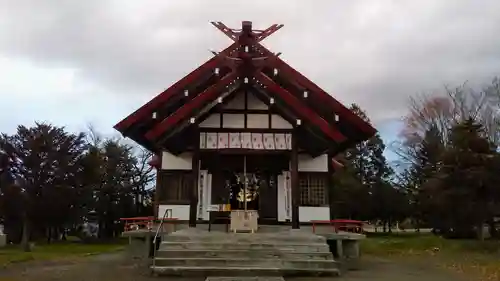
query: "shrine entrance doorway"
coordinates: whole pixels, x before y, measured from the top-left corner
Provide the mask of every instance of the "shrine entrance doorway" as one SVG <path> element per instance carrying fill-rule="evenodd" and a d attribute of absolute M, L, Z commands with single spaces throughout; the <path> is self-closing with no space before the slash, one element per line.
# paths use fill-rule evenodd
<path fill-rule="evenodd" d="M 212 204 L 231 204 L 231 209 L 250 210 L 259 210 L 259 224 L 275 224 L 278 220 L 278 175 L 289 168 L 289 155 L 284 153 L 271 155 L 263 154 L 239 155 L 216 155 L 211 157 L 211 161 L 214 165 L 212 171 Z M 206 157 L 206 162 L 209 157 Z"/>

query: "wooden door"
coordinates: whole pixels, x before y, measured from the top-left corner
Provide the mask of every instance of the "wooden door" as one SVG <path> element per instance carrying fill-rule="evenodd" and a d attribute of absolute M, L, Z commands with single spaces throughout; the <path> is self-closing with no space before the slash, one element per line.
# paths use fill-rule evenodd
<path fill-rule="evenodd" d="M 276 223 L 278 215 L 277 204 L 277 175 L 273 173 L 267 173 L 264 180 L 263 180 L 259 189 L 259 219 L 261 224 L 272 223 Z"/>

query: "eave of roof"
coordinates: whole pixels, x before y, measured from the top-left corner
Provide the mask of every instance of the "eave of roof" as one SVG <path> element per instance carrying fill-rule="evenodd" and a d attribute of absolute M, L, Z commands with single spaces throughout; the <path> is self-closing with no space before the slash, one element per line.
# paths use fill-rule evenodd
<path fill-rule="evenodd" d="M 207 73 L 211 72 L 220 65 L 219 58 L 213 57 L 196 69 L 174 84 L 145 104 L 115 125 L 114 128 L 123 134 L 129 128 L 142 120 L 150 117 L 157 108 L 168 101 L 173 96 L 182 92 L 187 87 L 195 81 Z M 238 45 L 234 43 L 220 53 L 228 55 L 237 49 Z"/>
<path fill-rule="evenodd" d="M 335 113 L 344 118 L 350 123 L 354 125 L 362 131 L 366 138 L 369 138 L 376 134 L 376 129 L 370 124 L 355 114 L 332 96 L 326 92 L 313 82 L 275 55 L 265 47 L 258 42 L 257 46 L 259 50 L 263 52 L 263 54 L 268 56 L 270 61 L 279 71 L 280 75 L 284 75 L 288 80 L 294 80 L 305 88 L 309 90 L 309 94 L 313 100 L 316 99 L 319 104 L 326 104 L 330 106 Z"/>

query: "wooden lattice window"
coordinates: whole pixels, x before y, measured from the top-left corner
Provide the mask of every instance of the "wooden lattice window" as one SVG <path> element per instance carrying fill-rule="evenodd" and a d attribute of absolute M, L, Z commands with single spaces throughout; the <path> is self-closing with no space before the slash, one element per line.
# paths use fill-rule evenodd
<path fill-rule="evenodd" d="M 190 191 L 193 184 L 192 177 L 192 173 L 189 171 L 160 171 L 158 175 L 159 176 L 157 189 L 159 201 L 160 203 L 173 204 L 189 204 Z"/>
<path fill-rule="evenodd" d="M 299 173 L 299 183 L 301 194 L 301 206 L 323 206 L 328 205 L 327 184 L 327 173 Z"/>

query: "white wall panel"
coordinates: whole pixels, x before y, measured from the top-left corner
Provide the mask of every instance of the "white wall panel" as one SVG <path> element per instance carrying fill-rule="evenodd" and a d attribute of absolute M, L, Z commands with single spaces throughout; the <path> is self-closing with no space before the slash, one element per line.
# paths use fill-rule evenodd
<path fill-rule="evenodd" d="M 330 220 L 330 208 L 328 207 L 313 207 L 299 206 L 299 221 L 302 222 L 309 222 L 312 220 Z"/>
<path fill-rule="evenodd" d="M 244 128 L 244 114 L 223 114 L 223 128 Z"/>
<path fill-rule="evenodd" d="M 247 114 L 247 128 L 263 128 L 268 129 L 269 127 L 269 116 L 266 114 Z"/>
<path fill-rule="evenodd" d="M 205 120 L 199 124 L 199 127 L 204 128 L 220 128 L 220 114 L 210 114 Z"/>
<path fill-rule="evenodd" d="M 292 129 L 293 127 L 289 122 L 279 115 L 273 114 L 271 117 L 271 127 L 275 129 Z"/>
<path fill-rule="evenodd" d="M 234 99 L 228 102 L 224 107 L 224 108 L 229 109 L 244 109 L 245 107 L 245 97 L 244 92 L 240 91 L 241 92 L 235 93 Z"/>
<path fill-rule="evenodd" d="M 176 218 L 179 220 L 189 220 L 189 205 L 159 205 L 158 208 L 158 218 L 164 217 L 163 216 L 166 209 L 171 209 L 172 211 L 172 218 Z"/>
<path fill-rule="evenodd" d="M 268 109 L 268 105 L 264 103 L 252 94 L 250 92 L 247 98 L 248 99 L 247 103 L 248 109 L 257 109 L 261 110 L 264 109 Z"/>
<path fill-rule="evenodd" d="M 315 158 L 313 158 L 306 154 L 299 154 L 298 157 L 298 170 L 301 172 L 328 172 L 328 157 L 326 153 Z"/>
<path fill-rule="evenodd" d="M 189 152 L 183 153 L 177 156 L 170 153 L 166 151 L 164 151 L 162 155 L 162 161 L 161 166 L 162 170 L 191 170 L 192 168 L 192 153 Z"/>

